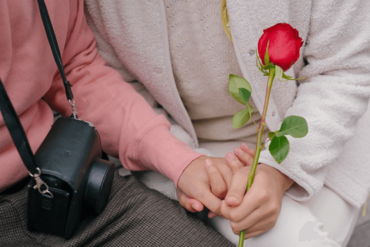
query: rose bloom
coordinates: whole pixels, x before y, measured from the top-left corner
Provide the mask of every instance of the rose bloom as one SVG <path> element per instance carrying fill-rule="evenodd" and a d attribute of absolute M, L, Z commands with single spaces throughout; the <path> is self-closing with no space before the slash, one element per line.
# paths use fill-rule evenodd
<path fill-rule="evenodd" d="M 280 67 L 285 71 L 287 70 L 298 60 L 300 48 L 303 44 L 302 38 L 299 37 L 299 32 L 287 23 L 279 23 L 275 25 L 264 30 L 263 34 L 259 40 L 258 45 L 258 52 L 263 64 L 265 65 L 264 59 L 266 51 L 267 46 L 268 42 L 269 44 L 268 50 L 270 63 L 271 63 Z"/>

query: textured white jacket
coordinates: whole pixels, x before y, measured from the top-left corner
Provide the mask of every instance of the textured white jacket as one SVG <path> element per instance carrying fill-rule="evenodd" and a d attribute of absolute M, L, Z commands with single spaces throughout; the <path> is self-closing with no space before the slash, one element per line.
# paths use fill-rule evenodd
<path fill-rule="evenodd" d="M 366 0 L 336 1 L 302 0 L 298 1 L 278 0 L 260 0 L 256 1 L 236 0 L 228 0 L 227 4 L 234 47 L 243 76 L 251 83 L 253 90 L 252 97 L 259 111 L 262 112 L 267 78 L 262 75 L 255 66 L 255 49 L 264 29 L 279 22 L 289 23 L 298 30 L 305 43 L 301 50 L 301 57 L 287 74 L 297 77 L 307 77 L 298 86 L 293 82 L 274 82 L 266 123 L 270 130 L 277 130 L 284 117 L 291 115 L 303 116 L 308 122 L 309 132 L 306 137 L 299 139 L 289 138 L 291 149 L 286 160 L 280 165 L 275 162 L 267 150 L 262 152 L 260 162 L 273 166 L 297 182 L 285 194 L 296 200 L 307 200 L 320 190 L 324 183 L 354 206 L 359 207 L 364 203 L 370 190 L 370 112 L 366 112 L 370 95 L 370 17 L 370 1 Z M 128 82 L 136 80 L 143 84 L 148 92 L 144 91 L 145 96 L 154 107 L 157 101 L 178 124 L 174 126 L 175 134 L 195 149 L 197 145 L 197 138 L 190 119 L 179 96 L 172 72 L 169 50 L 166 18 L 163 0 L 86 0 L 86 12 L 89 23 L 96 35 L 99 50 L 110 66 L 118 70 Z"/>

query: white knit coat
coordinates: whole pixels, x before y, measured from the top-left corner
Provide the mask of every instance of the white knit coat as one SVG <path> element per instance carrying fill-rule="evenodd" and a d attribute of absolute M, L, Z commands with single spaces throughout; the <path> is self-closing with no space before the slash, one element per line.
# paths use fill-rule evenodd
<path fill-rule="evenodd" d="M 243 76 L 251 83 L 253 90 L 252 97 L 258 110 L 262 113 L 267 78 L 262 75 L 255 66 L 256 60 L 254 52 L 263 30 L 279 22 L 287 22 L 298 30 L 305 43 L 301 50 L 301 57 L 286 74 L 298 77 L 306 77 L 297 86 L 294 81 L 284 82 L 274 81 L 266 122 L 270 130 L 278 130 L 285 116 L 296 115 L 304 117 L 308 121 L 309 131 L 306 137 L 298 139 L 290 138 L 290 153 L 282 164 L 277 164 L 266 149 L 261 152 L 260 162 L 274 167 L 297 182 L 285 193 L 292 198 L 301 201 L 308 200 L 320 190 L 324 183 L 352 205 L 359 207 L 364 203 L 370 190 L 370 114 L 367 110 L 370 93 L 370 21 L 370 1 L 366 0 L 336 1 L 302 0 L 298 1 L 278 0 L 260 0 L 256 1 L 236 0 L 227 0 L 227 4 L 234 47 Z M 169 49 L 165 8 L 162 0 L 86 0 L 86 12 L 89 23 L 97 37 L 98 49 L 109 65 L 118 70 L 127 81 L 137 80 L 145 86 L 144 95 L 154 107 L 157 101 L 177 123 L 172 129 L 175 135 L 194 148 L 198 146 L 195 131 L 177 90 L 172 71 Z"/>

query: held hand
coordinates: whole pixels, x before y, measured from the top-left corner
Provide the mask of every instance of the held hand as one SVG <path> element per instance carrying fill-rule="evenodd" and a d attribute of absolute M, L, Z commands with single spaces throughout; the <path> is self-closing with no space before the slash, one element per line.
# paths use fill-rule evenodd
<path fill-rule="evenodd" d="M 241 144 L 241 149 L 237 148 L 234 150 L 236 157 L 231 153 L 228 153 L 226 156 L 227 166 L 224 159 L 220 158 L 208 158 L 204 160 L 205 168 L 206 172 L 208 176 L 208 183 L 210 187 L 212 193 L 220 199 L 223 199 L 225 196 L 228 188 L 230 188 L 231 181 L 233 174 L 234 174 L 245 165 L 252 165 L 254 154 L 254 150 L 250 149 L 245 144 Z M 177 189 L 177 195 L 179 199 L 180 204 L 190 212 L 203 211 L 203 205 L 200 201 L 191 198 L 181 191 L 182 190 Z M 217 214 L 209 208 L 211 211 L 207 217 L 211 218 L 215 217 Z M 199 163 L 202 159 L 197 159 L 192 163 Z M 198 164 L 197 169 L 198 168 L 203 168 Z M 242 164 L 239 160 L 243 160 Z M 191 168 L 188 172 L 192 170 Z"/>
<path fill-rule="evenodd" d="M 227 162 L 229 166 L 232 170 L 233 174 L 236 174 L 239 170 L 245 166 L 252 166 L 253 162 L 253 159 L 255 155 L 255 151 L 247 146 L 245 143 L 242 143 L 240 148 L 235 148 L 234 151 L 235 156 L 231 153 L 227 153 L 225 157 Z"/>
<path fill-rule="evenodd" d="M 230 185 L 233 174 L 231 169 L 226 162 L 224 158 L 217 158 L 202 156 L 195 160 L 185 169 L 178 182 L 178 187 L 177 194 L 179 199 L 179 203 L 190 212 L 203 211 L 203 205 L 207 207 L 212 212 L 219 215 L 219 210 L 221 206 L 221 201 L 225 196 Z M 214 216 L 211 212 L 210 216 Z"/>
<path fill-rule="evenodd" d="M 276 223 L 280 211 L 283 193 L 293 184 L 293 181 L 274 168 L 263 164 L 260 164 L 257 169 L 253 185 L 245 195 L 245 189 L 247 185 L 247 179 L 251 166 L 242 167 L 233 177 L 231 186 L 223 202 L 222 201 L 221 213 L 224 217 L 230 219 L 232 229 L 235 234 L 239 234 L 241 230 L 246 230 L 245 237 L 246 239 L 260 234 L 272 228 Z M 241 154 L 237 156 L 241 161 L 246 162 Z"/>

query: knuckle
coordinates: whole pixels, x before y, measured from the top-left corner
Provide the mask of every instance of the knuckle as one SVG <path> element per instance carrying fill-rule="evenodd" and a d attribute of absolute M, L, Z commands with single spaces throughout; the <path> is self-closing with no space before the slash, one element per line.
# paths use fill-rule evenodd
<path fill-rule="evenodd" d="M 232 211 L 232 213 L 231 211 L 229 215 L 230 217 L 230 221 L 235 222 L 239 221 L 240 217 L 240 214 L 238 212 Z"/>
<path fill-rule="evenodd" d="M 217 174 L 218 173 L 218 169 L 216 167 L 212 166 L 211 165 L 208 169 L 208 173 L 212 175 Z"/>
<path fill-rule="evenodd" d="M 267 230 L 266 228 L 266 231 L 271 229 L 275 227 L 276 223 L 276 221 L 272 221 L 270 225 L 269 225 Z"/>
<path fill-rule="evenodd" d="M 228 211 L 223 208 L 221 208 L 219 212 L 221 216 L 225 219 L 229 220 L 230 219 Z"/>
<path fill-rule="evenodd" d="M 226 196 L 226 192 L 227 193 L 225 189 L 221 188 L 217 188 L 216 190 L 216 188 L 212 188 L 212 190 L 213 194 L 219 198 L 223 198 L 222 199 Z"/>
<path fill-rule="evenodd" d="M 181 200 L 180 203 L 181 206 L 185 208 L 186 208 L 189 212 L 191 208 L 190 205 L 183 200 Z"/>
<path fill-rule="evenodd" d="M 269 193 L 266 192 L 268 191 L 262 190 L 259 194 L 259 200 L 260 202 L 264 202 L 268 201 L 270 197 Z"/>
<path fill-rule="evenodd" d="M 243 195 L 241 195 L 234 191 L 229 191 L 229 193 L 227 195 L 231 197 L 234 197 L 235 198 L 237 202 L 241 202 L 243 198 Z"/>
<path fill-rule="evenodd" d="M 223 167 L 227 167 L 228 166 L 226 162 L 227 161 L 221 160 L 217 160 L 219 159 L 215 160 L 213 164 L 218 168 Z"/>
<path fill-rule="evenodd" d="M 278 215 L 274 215 L 272 221 L 272 227 L 274 227 L 276 225 L 278 218 L 279 215 L 277 214 Z"/>
<path fill-rule="evenodd" d="M 245 236 L 245 239 L 248 239 L 256 236 L 260 233 L 257 232 L 256 232 L 249 234 Z"/>
<path fill-rule="evenodd" d="M 185 207 L 187 209 L 191 208 L 191 207 L 187 200 L 183 200 L 182 204 L 184 208 Z"/>
<path fill-rule="evenodd" d="M 273 221 L 270 226 L 269 229 L 266 230 L 268 230 L 273 228 L 273 226 L 274 228 L 277 222 L 277 217 L 276 220 Z"/>
<path fill-rule="evenodd" d="M 272 221 L 264 227 L 264 231 L 267 231 L 271 229 L 276 225 L 276 221 Z"/>
<path fill-rule="evenodd" d="M 203 197 L 203 193 L 202 190 L 196 190 L 191 193 L 187 195 L 195 199 L 200 199 Z"/>
<path fill-rule="evenodd" d="M 213 206 L 209 208 L 210 211 L 216 213 L 217 215 L 221 213 L 220 212 L 221 206 L 219 205 L 211 205 Z"/>
<path fill-rule="evenodd" d="M 236 224 L 233 222 L 231 222 L 230 225 L 232 230 L 235 235 L 238 235 L 240 231 L 238 231 Z"/>
<path fill-rule="evenodd" d="M 184 199 L 182 195 L 180 195 L 182 194 L 178 195 L 178 197 L 180 205 L 185 206 L 184 201 Z"/>
<path fill-rule="evenodd" d="M 226 190 L 226 185 L 223 183 L 219 183 L 216 185 L 212 186 L 212 190 L 217 192 L 218 193 L 224 193 L 227 189 Z"/>
<path fill-rule="evenodd" d="M 195 210 L 190 206 L 192 205 L 186 205 L 186 207 L 184 207 L 188 210 L 187 211 L 191 212 Z"/>
<path fill-rule="evenodd" d="M 235 159 L 229 164 L 233 167 L 242 167 L 242 163 L 237 159 Z"/>
<path fill-rule="evenodd" d="M 279 208 L 278 205 L 274 204 L 273 204 L 268 208 L 267 212 L 270 216 L 271 215 L 275 217 L 276 214 L 277 216 L 279 212 Z"/>
<path fill-rule="evenodd" d="M 249 161 L 251 158 L 251 156 L 244 152 L 243 151 L 242 157 L 243 161 Z"/>
<path fill-rule="evenodd" d="M 179 193 L 177 193 L 177 197 L 180 204 L 181 204 L 182 199 L 182 195 Z"/>

